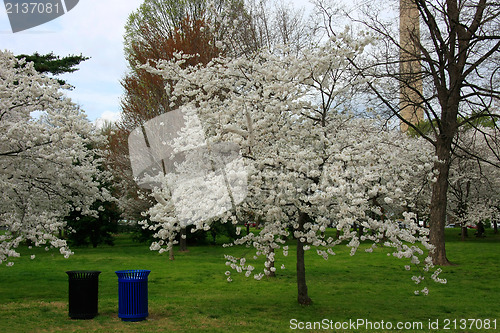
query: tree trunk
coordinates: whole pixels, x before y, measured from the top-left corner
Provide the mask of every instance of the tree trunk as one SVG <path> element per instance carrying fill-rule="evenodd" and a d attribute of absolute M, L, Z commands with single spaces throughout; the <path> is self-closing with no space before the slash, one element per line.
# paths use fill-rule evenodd
<path fill-rule="evenodd" d="M 174 253 L 174 251 L 173 246 L 172 246 L 169 251 L 169 260 L 173 260 L 171 261 L 175 260 Z"/>
<path fill-rule="evenodd" d="M 188 252 L 187 243 L 186 232 L 186 228 L 184 227 L 185 228 L 181 228 L 180 232 L 179 249 L 180 252 Z"/>
<path fill-rule="evenodd" d="M 341 231 L 337 229 L 336 232 L 335 239 L 339 239 L 341 235 Z"/>
<path fill-rule="evenodd" d="M 268 259 L 266 267 L 269 271 L 268 277 L 276 277 L 275 270 L 274 271 L 275 263 L 273 259 L 273 261 L 269 260 Z M 274 253 L 274 249 L 272 247 L 270 250 L 271 253 Z"/>
<path fill-rule="evenodd" d="M 468 238 L 468 233 L 467 226 L 463 225 L 461 227 L 461 240 L 464 241 L 465 241 L 466 238 Z"/>
<path fill-rule="evenodd" d="M 299 304 L 306 305 L 310 305 L 312 302 L 308 295 L 308 289 L 306 284 L 305 271 L 304 246 L 304 242 L 301 241 L 299 236 L 297 239 L 297 260 L 296 264 L 297 272 L 298 301 Z M 298 220 L 299 226 L 298 231 L 302 232 L 308 217 L 306 213 L 300 212 Z"/>
<path fill-rule="evenodd" d="M 497 220 L 494 220 L 493 225 L 494 230 L 494 234 L 498 234 L 498 225 Z"/>
<path fill-rule="evenodd" d="M 360 238 L 364 233 L 364 228 L 361 224 L 358 229 L 358 237 Z"/>
<path fill-rule="evenodd" d="M 476 237 L 481 238 L 481 237 L 485 237 L 484 232 L 485 234 L 485 230 L 484 225 L 482 222 L 478 222 L 480 223 L 477 223 L 477 230 Z"/>
<path fill-rule="evenodd" d="M 172 247 L 169 251 L 169 260 L 173 260 L 171 261 L 175 260 L 174 251 Z"/>
<path fill-rule="evenodd" d="M 217 233 L 215 229 L 213 227 L 210 231 L 210 233 L 212 237 L 212 244 L 214 245 L 218 244 L 216 242 Z"/>
<path fill-rule="evenodd" d="M 438 138 L 436 145 L 437 156 L 439 160 L 435 163 L 434 167 L 438 172 L 436 181 L 432 186 L 432 193 L 430 209 L 430 231 L 430 242 L 435 248 L 431 256 L 435 265 L 451 265 L 446 256 L 445 241 L 445 230 L 447 201 L 448 181 L 450 165 L 451 140 L 446 140 L 442 138 Z"/>

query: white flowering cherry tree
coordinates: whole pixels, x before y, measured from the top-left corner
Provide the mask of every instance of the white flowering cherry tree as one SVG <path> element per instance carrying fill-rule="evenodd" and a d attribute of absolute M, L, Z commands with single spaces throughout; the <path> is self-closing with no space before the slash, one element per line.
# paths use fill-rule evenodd
<path fill-rule="evenodd" d="M 98 188 L 99 166 L 100 161 L 97 150 L 91 149 L 92 144 L 98 142 L 99 137 L 94 134 L 92 125 L 79 108 L 63 95 L 58 82 L 40 74 L 33 68 L 33 64 L 18 60 L 8 51 L 0 51 L 0 190 L 2 197 L 0 208 L 0 262 L 9 265 L 14 264 L 8 258 L 20 256 L 16 249 L 21 243 L 26 241 L 35 246 L 57 247 L 66 258 L 72 254 L 65 241 L 59 238 L 59 233 L 65 226 L 64 217 L 74 208 L 86 214 L 92 214 L 89 208 L 94 201 L 104 195 Z"/>
<path fill-rule="evenodd" d="M 457 147 L 455 155 L 452 159 L 450 171 L 449 188 L 450 197 L 449 204 L 450 215 L 454 217 L 456 222 L 461 225 L 462 230 L 461 235 L 463 241 L 467 235 L 467 228 L 471 226 L 477 226 L 480 222 L 493 221 L 497 219 L 500 206 L 500 140 L 498 130 L 495 126 L 477 127 L 464 130 L 457 139 L 456 143 Z"/>
<path fill-rule="evenodd" d="M 427 243 L 427 230 L 419 227 L 413 209 L 425 183 L 433 180 L 431 151 L 425 142 L 398 133 L 381 130 L 370 121 L 354 117 L 349 111 L 358 82 L 356 78 L 350 77 L 348 60 L 360 56 L 366 44 L 370 42 L 369 36 L 354 38 L 348 31 L 337 37 L 302 50 L 299 54 L 292 53 L 285 47 L 272 53 L 263 50 L 251 58 L 217 58 L 204 67 L 182 67 L 187 55 L 178 54 L 176 60 L 166 61 L 149 70 L 162 75 L 171 85 L 171 100 L 189 105 L 196 110 L 209 143 L 215 145 L 221 142 L 230 142 L 238 145 L 246 164 L 248 175 L 246 199 L 240 204 L 219 215 L 222 220 L 237 224 L 249 210 L 264 221 L 260 233 L 245 235 L 228 246 L 245 244 L 256 248 L 256 256 L 266 256 L 263 270 L 256 269 L 247 258 L 226 257 L 227 263 L 233 270 L 258 279 L 274 273 L 279 265 L 276 254 L 279 249 L 287 256 L 289 250 L 285 239 L 291 231 L 297 242 L 297 271 L 298 303 L 309 304 L 305 273 L 304 252 L 314 247 L 318 254 L 326 259 L 335 253 L 335 246 L 348 245 L 353 256 L 363 241 L 373 245 L 362 248 L 370 252 L 379 245 L 394 248 L 393 255 L 410 261 L 428 272 L 432 266 L 432 261 L 422 259 L 432 247 Z M 156 230 L 159 240 L 150 248 L 161 251 L 171 246 L 172 234 L 177 232 L 168 193 L 158 198 L 162 188 L 154 191 L 157 204 L 146 213 L 150 218 L 144 227 Z M 332 227 L 338 229 L 337 237 L 329 237 L 325 231 Z M 204 221 L 198 228 L 209 228 L 209 221 Z M 420 274 L 413 279 L 420 284 L 424 276 Z M 439 270 L 432 275 L 437 281 L 444 282 L 438 278 Z M 363 227 L 353 232 L 354 225 Z M 417 290 L 427 294 L 427 288 Z"/>

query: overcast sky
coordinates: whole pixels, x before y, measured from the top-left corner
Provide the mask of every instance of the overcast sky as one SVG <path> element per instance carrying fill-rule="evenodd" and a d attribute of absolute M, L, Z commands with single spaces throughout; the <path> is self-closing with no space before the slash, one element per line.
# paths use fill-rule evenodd
<path fill-rule="evenodd" d="M 53 52 L 58 55 L 81 54 L 92 58 L 81 63 L 78 71 L 60 77 L 65 79 L 76 88 L 68 94 L 72 100 L 82 106 L 91 121 L 101 117 L 110 118 L 116 117 L 119 112 L 119 99 L 122 94 L 122 90 L 119 81 L 126 71 L 126 64 L 123 53 L 123 38 L 124 28 L 128 15 L 140 6 L 143 0 L 81 0 L 73 9 L 55 20 L 22 32 L 12 33 L 8 17 L 4 9 L 0 8 L 0 30 L 1 48 L 9 50 L 16 54 L 32 54 L 36 51 L 42 54 Z"/>
<path fill-rule="evenodd" d="M 59 76 L 75 87 L 73 91 L 67 93 L 75 103 L 81 105 L 90 120 L 94 121 L 99 118 L 116 119 L 120 111 L 119 101 L 123 92 L 119 82 L 126 72 L 126 64 L 123 53 L 123 41 L 124 27 L 129 14 L 139 7 L 143 0 L 81 0 L 74 8 L 62 16 L 42 25 L 13 34 L 5 8 L 0 8 L 0 37 L 2 50 L 11 50 L 15 55 L 22 54 L 32 54 L 36 52 L 43 54 L 53 52 L 57 55 L 64 56 L 72 54 L 81 55 L 92 58 L 79 64 L 79 70 L 73 73 Z M 293 0 L 297 9 L 308 0 Z"/>

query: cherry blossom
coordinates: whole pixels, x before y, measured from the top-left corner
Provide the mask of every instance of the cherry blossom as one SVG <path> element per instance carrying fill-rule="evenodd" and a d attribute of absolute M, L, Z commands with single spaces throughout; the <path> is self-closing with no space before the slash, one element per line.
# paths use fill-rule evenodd
<path fill-rule="evenodd" d="M 2 204 L 0 208 L 0 227 L 6 231 L 0 234 L 0 263 L 5 263 L 10 266 L 9 257 L 18 257 L 17 247 L 26 240 L 35 246 L 46 246 L 59 249 L 60 253 L 66 257 L 72 254 L 65 241 L 59 238 L 59 233 L 65 226 L 64 217 L 74 208 L 85 214 L 93 214 L 89 208 L 94 201 L 106 194 L 98 189 L 98 180 L 101 175 L 98 168 L 100 161 L 98 150 L 89 148 L 96 145 L 102 139 L 93 132 L 93 126 L 86 118 L 84 113 L 62 93 L 58 82 L 36 72 L 32 64 L 17 59 L 8 51 L 0 51 L 0 188 L 2 195 Z"/>

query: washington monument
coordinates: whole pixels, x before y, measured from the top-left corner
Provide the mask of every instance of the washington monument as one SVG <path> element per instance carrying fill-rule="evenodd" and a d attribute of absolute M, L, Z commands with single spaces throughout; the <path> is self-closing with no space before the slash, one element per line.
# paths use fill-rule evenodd
<path fill-rule="evenodd" d="M 400 113 L 403 119 L 413 124 L 417 124 L 422 121 L 424 115 L 422 102 L 423 90 L 419 47 L 420 41 L 420 33 L 419 12 L 414 0 L 400 0 L 400 97 Z M 402 119 L 400 123 L 400 128 L 402 132 L 408 131 L 408 125 Z"/>

